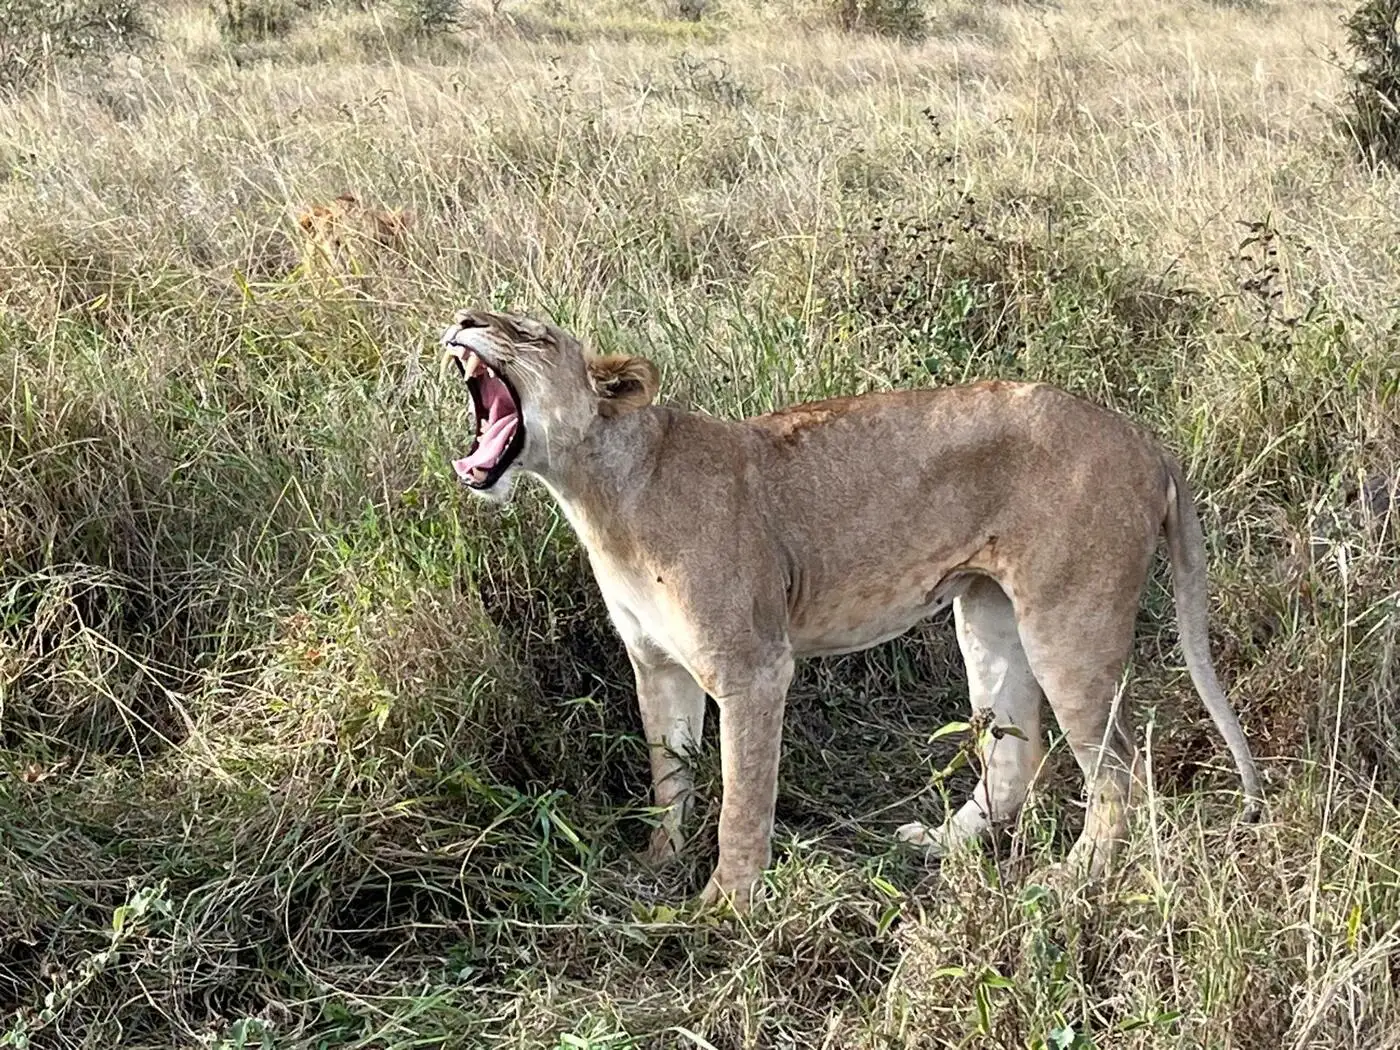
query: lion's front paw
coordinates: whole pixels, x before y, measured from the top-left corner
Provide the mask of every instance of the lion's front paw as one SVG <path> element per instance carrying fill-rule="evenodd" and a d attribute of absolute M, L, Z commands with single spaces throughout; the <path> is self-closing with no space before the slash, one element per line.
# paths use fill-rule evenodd
<path fill-rule="evenodd" d="M 747 913 L 755 902 L 760 886 L 761 872 L 735 877 L 724 875 L 717 867 L 698 899 L 699 906 L 708 907 L 724 902 L 737 914 Z"/>

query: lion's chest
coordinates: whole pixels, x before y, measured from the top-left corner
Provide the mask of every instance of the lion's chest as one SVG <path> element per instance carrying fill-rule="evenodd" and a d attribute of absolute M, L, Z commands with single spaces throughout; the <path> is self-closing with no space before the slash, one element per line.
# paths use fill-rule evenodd
<path fill-rule="evenodd" d="M 619 563 L 605 555 L 591 554 L 594 572 L 612 621 L 628 647 L 638 651 L 659 650 L 673 660 L 689 668 L 693 662 L 693 651 L 699 644 L 704 625 L 694 622 L 696 618 L 661 577 L 647 570 Z"/>

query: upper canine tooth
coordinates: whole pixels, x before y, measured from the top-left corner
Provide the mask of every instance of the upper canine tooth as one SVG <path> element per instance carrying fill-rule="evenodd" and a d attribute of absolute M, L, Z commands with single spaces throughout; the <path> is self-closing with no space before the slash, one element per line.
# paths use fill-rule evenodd
<path fill-rule="evenodd" d="M 448 345 L 465 351 L 484 352 L 494 358 L 509 351 L 509 344 L 504 342 L 489 331 L 478 328 L 453 328 L 444 339 Z"/>
<path fill-rule="evenodd" d="M 469 352 L 463 362 L 466 377 L 471 378 L 484 371 L 490 371 L 482 360 L 473 352 Z"/>

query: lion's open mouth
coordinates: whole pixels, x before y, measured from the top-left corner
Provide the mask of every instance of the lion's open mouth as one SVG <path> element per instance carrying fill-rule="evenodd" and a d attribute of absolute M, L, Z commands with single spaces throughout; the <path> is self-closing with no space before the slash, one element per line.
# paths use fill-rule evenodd
<path fill-rule="evenodd" d="M 453 466 L 460 479 L 471 488 L 486 489 L 495 484 L 519 453 L 524 441 L 524 426 L 518 398 L 508 381 L 473 352 L 455 359 L 465 379 L 474 404 L 476 431 L 472 446 L 466 457 L 454 461 Z"/>

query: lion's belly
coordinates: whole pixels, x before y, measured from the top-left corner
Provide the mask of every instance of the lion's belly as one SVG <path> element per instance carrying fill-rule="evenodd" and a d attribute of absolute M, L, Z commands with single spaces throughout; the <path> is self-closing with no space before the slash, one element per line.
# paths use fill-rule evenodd
<path fill-rule="evenodd" d="M 834 655 L 862 650 L 897 637 L 919 622 L 948 607 L 967 584 L 967 577 L 961 573 L 932 580 L 909 579 L 896 583 L 855 584 L 800 599 L 791 610 L 789 632 L 795 655 L 802 657 Z"/>

